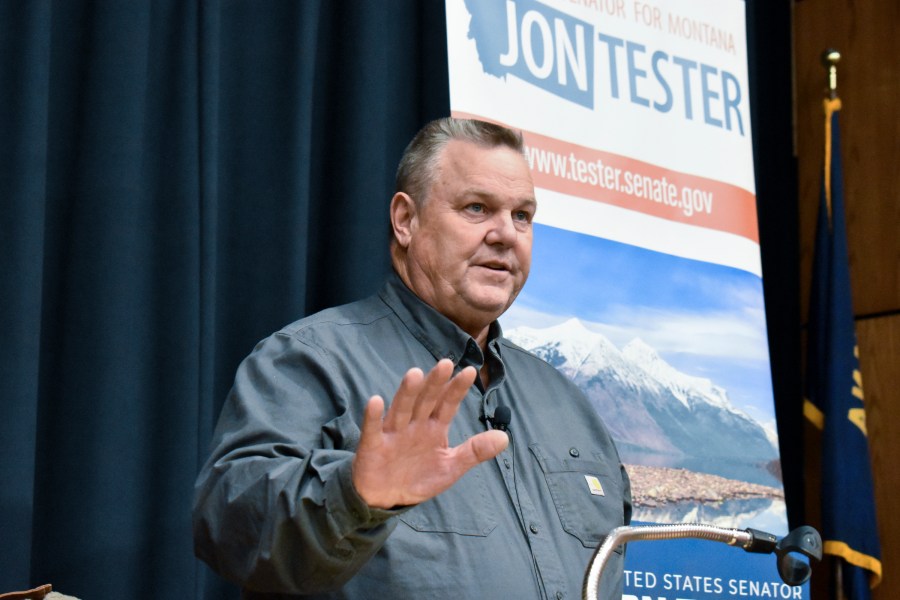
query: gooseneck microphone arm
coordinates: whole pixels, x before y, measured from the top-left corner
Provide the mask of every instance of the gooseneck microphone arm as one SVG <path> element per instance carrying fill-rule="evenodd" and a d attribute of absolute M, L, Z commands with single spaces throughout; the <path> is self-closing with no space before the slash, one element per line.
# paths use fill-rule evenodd
<path fill-rule="evenodd" d="M 614 528 L 595 552 L 586 570 L 582 591 L 582 600 L 597 600 L 600 579 L 607 561 L 617 547 L 630 541 L 694 538 L 722 542 L 732 546 L 739 546 L 749 553 L 776 553 L 778 560 L 778 570 L 784 582 L 792 586 L 803 585 L 811 575 L 811 565 L 792 555 L 798 553 L 815 560 L 821 560 L 822 552 L 821 538 L 816 530 L 807 526 L 797 528 L 780 540 L 774 535 L 752 529 L 738 530 L 703 524 L 665 524 L 661 525 L 625 526 Z"/>

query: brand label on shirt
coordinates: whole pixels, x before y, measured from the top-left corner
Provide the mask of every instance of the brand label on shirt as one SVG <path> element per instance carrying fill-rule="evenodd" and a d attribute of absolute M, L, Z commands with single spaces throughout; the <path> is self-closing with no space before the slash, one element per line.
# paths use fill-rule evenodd
<path fill-rule="evenodd" d="M 586 481 L 591 494 L 594 495 L 605 496 L 601 483 L 597 477 L 592 475 L 584 475 Z"/>

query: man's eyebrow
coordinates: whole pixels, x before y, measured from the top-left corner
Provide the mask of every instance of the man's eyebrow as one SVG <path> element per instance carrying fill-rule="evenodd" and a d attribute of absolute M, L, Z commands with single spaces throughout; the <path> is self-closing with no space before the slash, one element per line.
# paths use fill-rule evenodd
<path fill-rule="evenodd" d="M 476 188 L 471 188 L 463 191 L 461 195 L 462 198 L 468 198 L 475 197 L 487 200 L 497 198 L 496 194 Z M 517 199 L 516 201 L 522 205 L 537 206 L 537 199 L 533 196 L 528 196 Z"/>
<path fill-rule="evenodd" d="M 495 195 L 487 191 L 483 190 L 479 188 L 469 188 L 464 190 L 463 189 L 462 197 L 469 197 L 473 196 L 481 198 L 485 198 L 489 199 L 495 197 Z"/>

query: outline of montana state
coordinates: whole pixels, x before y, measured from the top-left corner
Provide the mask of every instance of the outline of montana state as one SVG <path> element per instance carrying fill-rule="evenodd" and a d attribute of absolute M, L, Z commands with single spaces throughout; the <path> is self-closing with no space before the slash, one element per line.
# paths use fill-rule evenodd
<path fill-rule="evenodd" d="M 482 0 L 464 0 L 466 8 L 470 16 L 470 22 L 467 38 L 475 41 L 477 55 L 485 73 L 505 80 L 509 69 L 500 64 L 499 57 L 506 52 L 508 44 L 508 36 L 506 32 L 506 7 L 504 2 L 486 2 Z"/>

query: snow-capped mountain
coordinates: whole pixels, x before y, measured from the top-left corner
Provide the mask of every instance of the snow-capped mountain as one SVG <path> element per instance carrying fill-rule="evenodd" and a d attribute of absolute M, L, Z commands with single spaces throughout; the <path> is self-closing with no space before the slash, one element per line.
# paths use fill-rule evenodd
<path fill-rule="evenodd" d="M 687 375 L 677 370 L 663 360 L 653 348 L 638 338 L 628 343 L 622 350 L 623 355 L 673 392 L 677 399 L 689 408 L 694 402 L 708 402 L 727 410 L 731 410 L 726 391 L 722 388 L 713 384 L 711 380 Z"/>
<path fill-rule="evenodd" d="M 507 332 L 506 337 L 549 362 L 578 385 L 601 415 L 621 449 L 681 456 L 762 462 L 777 459 L 778 453 L 763 426 L 731 404 L 726 391 L 708 379 L 686 375 L 664 361 L 654 349 L 640 340 L 634 340 L 621 351 L 602 334 L 588 330 L 578 319 L 571 319 L 559 325 L 543 329 L 520 327 Z"/>

